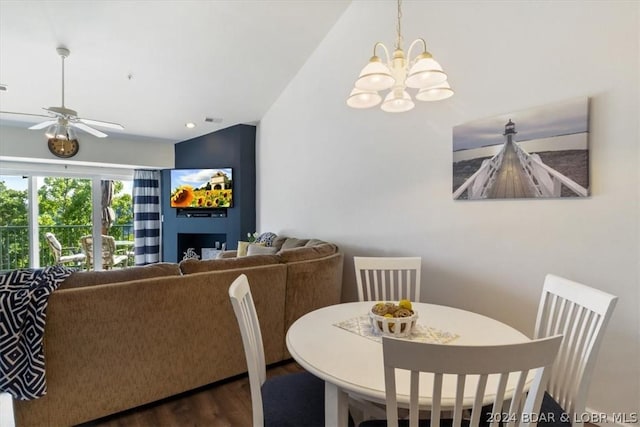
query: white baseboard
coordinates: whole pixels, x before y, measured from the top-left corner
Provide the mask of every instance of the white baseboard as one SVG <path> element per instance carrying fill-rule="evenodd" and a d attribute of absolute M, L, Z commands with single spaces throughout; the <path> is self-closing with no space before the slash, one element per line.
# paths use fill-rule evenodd
<path fill-rule="evenodd" d="M 621 413 L 617 414 L 618 419 L 613 419 L 614 415 L 587 407 L 586 412 L 591 415 L 591 420 L 584 420 L 600 426 L 606 425 L 614 425 L 622 427 L 638 427 L 640 424 L 640 412 L 628 414 Z"/>

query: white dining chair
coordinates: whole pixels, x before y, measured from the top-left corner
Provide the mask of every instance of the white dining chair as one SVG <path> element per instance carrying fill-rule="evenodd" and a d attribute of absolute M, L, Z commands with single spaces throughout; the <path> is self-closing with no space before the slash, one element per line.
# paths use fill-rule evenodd
<path fill-rule="evenodd" d="M 0 427 L 15 427 L 14 413 L 13 408 L 13 401 L 11 395 L 7 393 L 0 392 Z"/>
<path fill-rule="evenodd" d="M 412 301 L 420 301 L 420 289 L 421 257 L 354 257 L 354 263 L 359 301 L 387 301 L 405 299 Z"/>
<path fill-rule="evenodd" d="M 359 301 L 398 301 L 403 298 L 412 301 L 420 301 L 420 295 L 421 257 L 361 257 L 355 256 L 354 264 Z M 356 420 L 361 419 L 367 420 L 378 417 L 384 413 L 384 408 L 375 403 L 366 401 L 356 396 L 350 395 L 350 405 L 354 410 L 358 410 Z"/>
<path fill-rule="evenodd" d="M 495 427 L 512 417 L 513 423 L 508 423 L 509 427 L 535 425 L 535 418 L 538 414 L 551 365 L 558 351 L 562 339 L 560 335 L 537 340 L 507 345 L 485 346 L 463 346 L 436 344 L 396 339 L 388 337 L 382 337 L 387 419 L 364 421 L 359 427 L 378 427 L 382 426 L 399 427 L 396 375 L 406 374 L 410 376 L 408 427 L 428 426 L 439 427 L 441 422 L 452 427 L 488 425 Z M 433 392 L 429 419 L 419 420 L 419 385 L 422 373 L 433 374 Z M 455 400 L 449 401 L 441 399 L 444 383 L 455 388 Z M 452 420 L 441 419 L 441 409 L 452 414 Z M 527 393 L 527 378 L 531 370 L 535 373 Z M 471 407 L 470 419 L 463 419 L 463 411 Z M 483 405 L 488 401 L 493 402 L 488 415 Z M 472 388 L 467 382 L 473 378 L 478 385 Z M 502 405 L 509 400 L 509 408 L 506 412 Z M 402 425 L 407 425 L 407 420 L 403 420 Z"/>
<path fill-rule="evenodd" d="M 265 357 L 260 326 L 250 288 L 246 275 L 242 274 L 230 285 L 229 294 L 235 315 L 239 325 L 247 363 L 250 386 L 254 427 L 279 427 L 324 426 L 324 381 L 307 372 L 287 374 L 267 379 Z"/>
<path fill-rule="evenodd" d="M 552 368 L 548 389 L 543 401 L 543 411 L 556 413 L 556 419 L 562 416 L 573 421 L 573 427 L 582 427 L 581 415 L 585 413 L 587 393 L 602 338 L 617 301 L 615 296 L 564 278 L 549 274 L 545 278 L 537 315 L 534 337 L 540 338 L 556 334 L 563 334 L 564 338 L 556 360 Z"/>

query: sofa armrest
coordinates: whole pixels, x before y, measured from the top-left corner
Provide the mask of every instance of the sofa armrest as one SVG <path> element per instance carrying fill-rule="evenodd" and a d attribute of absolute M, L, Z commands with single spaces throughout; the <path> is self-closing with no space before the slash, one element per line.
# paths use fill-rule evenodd
<path fill-rule="evenodd" d="M 285 310 L 285 330 L 289 329 L 292 324 L 303 315 L 319 308 L 340 303 L 341 299 L 344 255 L 340 251 L 324 258 L 286 263 L 287 269 L 287 280 Z M 284 347 L 285 357 L 291 357 L 289 351 Z"/>

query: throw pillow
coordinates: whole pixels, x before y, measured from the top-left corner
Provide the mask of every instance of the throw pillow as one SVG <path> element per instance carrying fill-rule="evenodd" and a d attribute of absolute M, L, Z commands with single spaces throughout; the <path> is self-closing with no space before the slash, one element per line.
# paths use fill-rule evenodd
<path fill-rule="evenodd" d="M 248 247 L 250 243 L 245 241 L 238 241 L 237 253 L 237 257 L 243 257 L 247 255 L 247 253 Z"/>
<path fill-rule="evenodd" d="M 273 247 L 269 247 L 262 244 L 250 244 L 247 251 L 247 256 L 256 255 L 267 255 L 274 254 L 277 252 L 277 248 Z"/>
<path fill-rule="evenodd" d="M 269 247 L 274 246 L 273 243 L 277 236 L 275 233 L 269 232 L 264 232 L 266 233 L 262 233 L 256 240 L 255 243 L 264 243 L 265 246 Z"/>

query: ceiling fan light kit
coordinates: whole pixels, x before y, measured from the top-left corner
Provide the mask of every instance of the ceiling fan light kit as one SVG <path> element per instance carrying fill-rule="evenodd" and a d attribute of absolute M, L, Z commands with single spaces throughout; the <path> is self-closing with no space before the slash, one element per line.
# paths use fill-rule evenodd
<path fill-rule="evenodd" d="M 379 41 L 374 45 L 373 54 L 368 63 L 361 71 L 352 91 L 347 99 L 347 105 L 353 108 L 361 109 L 374 107 L 382 101 L 381 109 L 386 112 L 398 113 L 412 110 L 416 106 L 406 88 L 418 89 L 416 99 L 422 101 L 439 101 L 450 97 L 454 93 L 447 81 L 447 76 L 440 65 L 426 49 L 426 43 L 424 39 L 417 39 L 412 42 L 405 56 L 402 46 L 401 23 L 401 0 L 397 1 L 397 32 L 396 47 L 391 58 L 387 47 Z M 408 60 L 414 47 L 421 43 L 424 51 L 412 60 Z M 376 53 L 378 46 L 384 51 L 387 59 L 384 63 Z M 377 92 L 390 89 L 383 102 L 381 95 Z"/>
<path fill-rule="evenodd" d="M 48 139 L 52 138 L 59 139 L 66 139 L 68 140 L 77 139 L 76 131 L 65 123 L 61 123 L 63 124 L 57 123 L 59 124 L 53 124 L 48 127 L 45 135 Z"/>
<path fill-rule="evenodd" d="M 14 114 L 48 118 L 49 119 L 28 128 L 31 130 L 47 129 L 44 134 L 47 138 L 50 151 L 54 154 L 60 157 L 71 157 L 77 153 L 79 145 L 75 129 L 79 129 L 100 138 L 108 137 L 107 134 L 90 126 L 97 126 L 113 129 L 124 130 L 123 126 L 117 123 L 103 121 L 78 117 L 78 111 L 65 107 L 65 69 L 64 64 L 65 60 L 70 54 L 69 48 L 59 47 L 55 50 L 61 58 L 62 65 L 61 106 L 55 107 L 42 108 L 50 115 L 22 113 L 17 112 L 1 111 L 6 114 Z M 62 144 L 61 141 L 67 141 Z"/>

